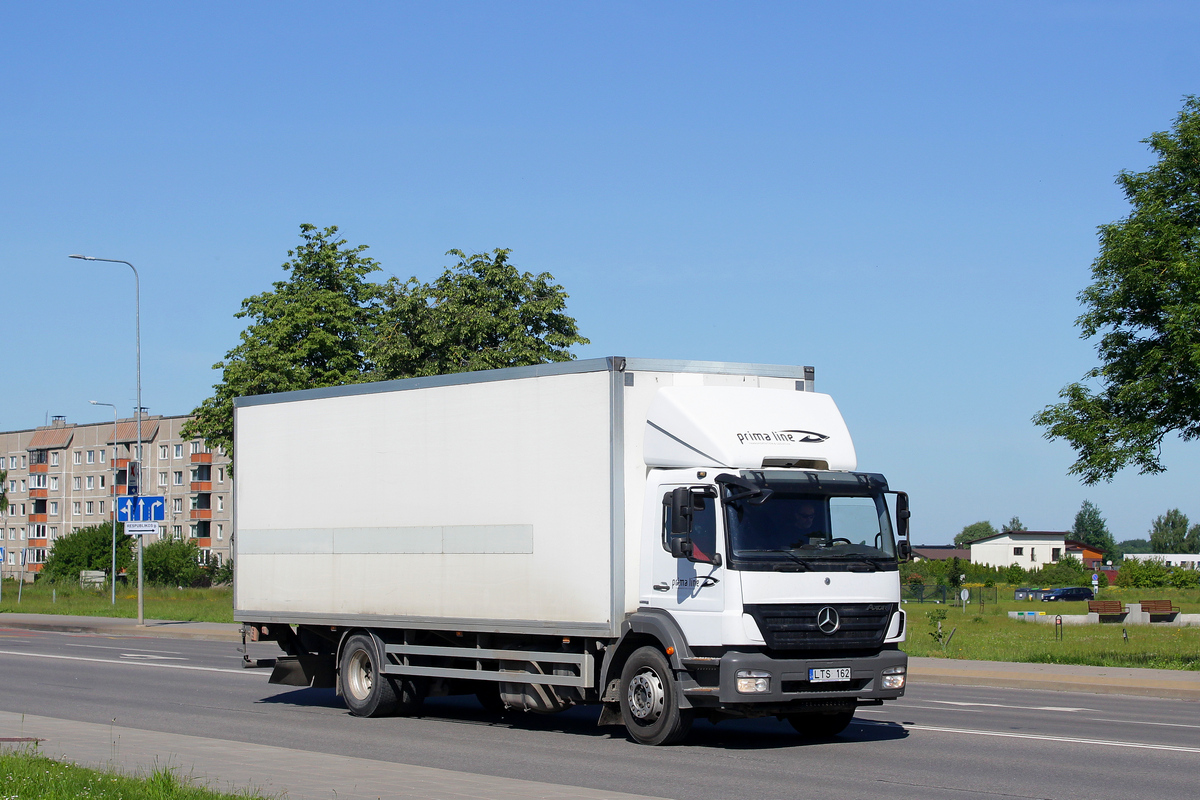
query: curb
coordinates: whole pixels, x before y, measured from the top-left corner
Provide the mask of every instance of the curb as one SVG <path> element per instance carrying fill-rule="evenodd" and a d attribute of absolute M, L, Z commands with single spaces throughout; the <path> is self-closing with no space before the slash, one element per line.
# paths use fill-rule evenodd
<path fill-rule="evenodd" d="M 203 625 L 207 623 L 198 623 L 163 621 L 147 621 L 147 625 L 139 626 L 132 619 L 128 624 L 116 625 L 102 623 L 92 624 L 76 622 L 12 620 L 0 614 L 0 628 L 31 630 L 66 633 L 84 633 L 105 635 L 200 640 L 231 642 L 241 643 L 240 629 L 229 631 L 211 628 L 193 628 L 181 627 L 188 625 Z"/>

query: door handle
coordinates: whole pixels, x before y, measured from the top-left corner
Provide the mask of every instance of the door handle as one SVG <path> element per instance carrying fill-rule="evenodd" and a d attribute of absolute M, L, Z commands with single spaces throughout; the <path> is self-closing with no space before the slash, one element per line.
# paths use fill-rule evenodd
<path fill-rule="evenodd" d="M 653 588 L 656 591 L 665 592 L 669 591 L 669 584 L 665 582 L 661 582 L 654 585 Z"/>

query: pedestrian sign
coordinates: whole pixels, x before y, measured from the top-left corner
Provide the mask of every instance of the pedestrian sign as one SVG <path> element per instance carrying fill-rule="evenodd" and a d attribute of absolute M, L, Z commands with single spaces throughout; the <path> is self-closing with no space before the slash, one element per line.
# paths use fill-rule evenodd
<path fill-rule="evenodd" d="M 165 520 L 165 496 L 127 496 L 117 498 L 117 520 L 121 522 L 160 521 Z"/>

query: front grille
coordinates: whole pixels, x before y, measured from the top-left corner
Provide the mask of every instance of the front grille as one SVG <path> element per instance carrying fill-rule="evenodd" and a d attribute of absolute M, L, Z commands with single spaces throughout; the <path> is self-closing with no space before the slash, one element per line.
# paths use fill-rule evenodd
<path fill-rule="evenodd" d="M 827 651 L 860 650 L 877 650 L 884 643 L 887 627 L 896 607 L 892 604 L 881 603 L 867 604 L 832 604 L 746 604 L 745 609 L 755 620 L 768 648 L 775 650 Z M 831 634 L 823 633 L 818 626 L 818 616 L 823 608 L 833 608 L 838 613 L 839 627 Z"/>

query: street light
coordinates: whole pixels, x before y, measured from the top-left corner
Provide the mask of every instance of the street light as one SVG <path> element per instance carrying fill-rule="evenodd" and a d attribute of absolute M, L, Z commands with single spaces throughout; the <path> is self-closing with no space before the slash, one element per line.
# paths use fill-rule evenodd
<path fill-rule="evenodd" d="M 136 370 L 137 393 L 135 418 L 136 429 L 136 464 L 138 462 L 139 484 L 136 488 L 140 494 L 142 446 L 141 435 L 142 431 L 141 418 L 142 407 L 140 357 L 140 279 L 136 269 L 129 261 L 73 254 L 68 257 L 85 260 L 127 264 L 134 273 L 135 281 Z M 142 536 L 138 535 L 138 611 L 137 624 L 144 627 L 143 559 L 143 543 Z"/>
<path fill-rule="evenodd" d="M 117 505 L 116 500 L 118 496 L 116 490 L 116 455 L 117 451 L 116 447 L 117 441 L 116 435 L 118 422 L 117 408 L 115 404 L 99 402 L 94 400 L 89 400 L 89 404 L 112 407 L 114 415 L 114 425 L 113 438 L 114 442 L 113 457 L 111 462 L 113 477 L 112 483 L 113 489 L 113 501 L 111 505 L 112 562 L 112 568 L 110 580 L 111 596 L 111 602 L 115 607 L 116 561 L 116 519 Z"/>

